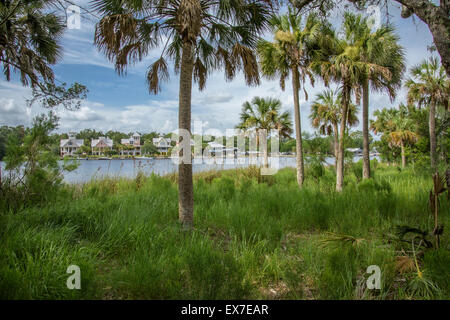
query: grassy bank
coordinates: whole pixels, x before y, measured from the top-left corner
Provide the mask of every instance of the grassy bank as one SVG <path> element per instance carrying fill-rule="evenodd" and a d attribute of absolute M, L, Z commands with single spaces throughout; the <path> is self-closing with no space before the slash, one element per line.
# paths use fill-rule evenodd
<path fill-rule="evenodd" d="M 335 177 L 332 169 L 326 169 L 324 177 L 307 179 L 305 187 L 301 190 L 297 187 L 294 169 L 283 169 L 274 176 L 261 177 L 255 168 L 217 172 L 200 173 L 195 179 L 195 230 L 189 232 L 179 229 L 176 177 L 140 176 L 133 180 L 118 179 L 95 181 L 81 186 L 66 186 L 54 203 L 1 215 L 0 274 L 0 298 L 26 298 L 163 299 L 236 299 L 244 298 L 283 299 L 394 299 L 449 298 L 449 267 L 448 232 L 442 236 L 440 250 L 427 250 L 418 256 L 419 267 L 424 276 L 418 278 L 410 243 L 395 241 L 396 226 L 406 225 L 428 230 L 434 229 L 428 206 L 428 196 L 433 182 L 428 174 L 386 167 L 377 167 L 374 180 L 357 183 L 354 176 L 347 174 L 345 191 L 339 194 L 334 192 Z M 368 265 L 378 265 L 382 272 L 381 290 L 367 290 L 365 282 Z M 67 290 L 67 267 L 73 264 L 81 266 L 82 290 Z M 449 202 L 444 194 L 441 199 L 441 224 L 449 225 Z"/>

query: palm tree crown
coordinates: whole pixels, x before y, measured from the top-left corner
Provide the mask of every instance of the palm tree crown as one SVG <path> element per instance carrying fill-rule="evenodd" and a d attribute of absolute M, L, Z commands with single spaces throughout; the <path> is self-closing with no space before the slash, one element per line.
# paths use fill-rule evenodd
<path fill-rule="evenodd" d="M 103 17 L 96 27 L 95 36 L 95 43 L 106 56 L 115 63 L 116 70 L 120 73 L 125 72 L 128 65 L 140 61 L 153 49 L 163 47 L 160 57 L 148 67 L 147 77 L 150 93 L 156 93 L 161 90 L 161 82 L 169 79 L 167 59 L 173 60 L 176 72 L 180 72 L 183 43 L 188 42 L 192 45 L 193 65 L 193 76 L 200 89 L 204 88 L 208 74 L 217 69 L 224 67 L 227 81 L 233 79 L 237 71 L 242 70 L 248 85 L 259 85 L 259 76 L 256 58 L 252 49 L 256 44 L 259 34 L 267 28 L 271 9 L 266 2 L 238 0 L 234 5 L 227 1 L 185 0 L 150 0 L 146 1 L 132 0 L 94 0 L 94 7 L 102 13 Z"/>
<path fill-rule="evenodd" d="M 52 13 L 46 12 L 47 1 L 41 0 L 26 1 L 14 2 L 10 1 L 2 2 L 0 9 L 0 61 L 6 81 L 10 81 L 12 71 L 17 71 L 20 75 L 20 79 L 23 85 L 29 85 L 34 88 L 39 83 L 40 79 L 49 82 L 54 82 L 54 74 L 50 66 L 56 63 L 61 56 L 61 47 L 58 43 L 62 34 L 64 27 L 62 20 Z"/>
<path fill-rule="evenodd" d="M 375 111 L 374 115 L 377 119 L 371 121 L 371 128 L 376 134 L 381 133 L 383 138 L 388 142 L 390 147 L 396 146 L 401 148 L 402 162 L 402 166 L 406 167 L 406 161 L 405 148 L 407 144 L 412 144 L 416 143 L 418 139 L 418 135 L 415 131 L 415 124 L 410 115 L 410 109 L 402 104 L 401 104 L 398 109 L 384 109 Z"/>
<path fill-rule="evenodd" d="M 270 79 L 279 78 L 281 88 L 285 90 L 285 82 L 294 67 L 299 70 L 300 79 L 304 82 L 308 76 L 313 84 L 314 78 L 308 67 L 311 59 L 312 49 L 316 47 L 317 39 L 320 34 L 322 24 L 316 15 L 312 14 L 308 16 L 303 27 L 300 15 L 295 15 L 293 11 L 289 8 L 288 14 L 273 17 L 270 22 L 271 29 L 274 35 L 274 43 L 262 39 L 258 44 L 258 52 L 261 64 L 261 70 L 264 76 Z"/>
<path fill-rule="evenodd" d="M 242 107 L 242 111 L 240 115 L 241 122 L 236 127 L 244 130 L 253 134 L 258 133 L 257 138 L 260 144 L 260 148 L 263 152 L 264 167 L 268 167 L 267 136 L 272 129 L 278 130 L 279 135 L 283 137 L 289 137 L 292 132 L 292 121 L 291 121 L 289 112 L 281 112 L 281 102 L 279 99 L 255 97 L 251 102 L 245 102 Z"/>
<path fill-rule="evenodd" d="M 320 134 L 327 135 L 338 134 L 338 132 L 334 132 L 334 125 L 337 128 L 341 120 L 342 110 L 341 102 L 342 98 L 340 93 L 330 89 L 317 95 L 316 98 L 311 107 L 310 121 L 313 127 L 319 129 Z M 348 126 L 354 126 L 358 124 L 358 120 L 357 116 L 358 110 L 357 106 L 351 103 L 347 115 L 347 122 Z"/>
<path fill-rule="evenodd" d="M 408 88 L 408 102 L 411 103 L 417 102 L 419 107 L 423 106 L 427 106 L 432 104 L 437 105 L 441 105 L 448 109 L 450 98 L 450 80 L 446 75 L 444 67 L 441 66 L 437 58 L 433 57 L 428 60 L 425 60 L 418 65 L 413 67 L 411 70 L 411 77 L 407 79 L 405 86 Z"/>
<path fill-rule="evenodd" d="M 323 92 L 317 95 L 315 100 L 311 107 L 310 119 L 313 127 L 319 129 L 320 134 L 334 136 L 334 146 L 335 166 L 337 169 L 339 146 L 339 123 L 341 122 L 342 114 L 342 97 L 339 91 L 335 91 L 330 89 Z M 357 112 L 357 106 L 351 103 L 350 104 L 347 113 L 348 125 L 353 126 L 358 123 Z"/>
<path fill-rule="evenodd" d="M 237 128 L 245 130 L 259 130 L 263 129 L 269 131 L 273 129 L 276 129 L 280 131 L 280 135 L 287 137 L 292 133 L 292 123 L 289 112 L 281 112 L 282 105 L 280 99 L 268 98 L 254 97 L 251 102 L 246 101 L 242 107 L 242 111 L 240 115 L 240 122 L 237 126 Z"/>

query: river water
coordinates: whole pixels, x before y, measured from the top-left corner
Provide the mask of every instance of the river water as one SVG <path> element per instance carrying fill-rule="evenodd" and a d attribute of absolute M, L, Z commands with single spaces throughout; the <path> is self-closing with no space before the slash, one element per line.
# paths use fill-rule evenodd
<path fill-rule="evenodd" d="M 124 177 L 133 178 L 140 171 L 147 175 L 152 173 L 164 175 L 177 172 L 178 168 L 176 159 L 161 159 L 155 158 L 153 159 L 119 160 L 79 160 L 80 165 L 75 171 L 64 173 L 64 181 L 70 183 L 81 183 L 96 179 L 107 177 Z M 248 158 L 231 159 L 232 163 L 218 160 L 214 163 L 209 159 L 200 163 L 193 163 L 193 172 L 216 170 L 223 170 L 249 166 L 251 164 L 258 164 L 258 161 L 253 162 Z M 277 157 L 269 158 L 269 163 L 272 168 L 296 167 L 296 158 L 291 156 Z M 326 160 L 326 164 L 334 164 L 334 158 L 329 156 Z M 353 161 L 359 161 L 360 156 L 356 156 Z M 1 162 L 2 172 L 4 169 L 4 163 Z"/>

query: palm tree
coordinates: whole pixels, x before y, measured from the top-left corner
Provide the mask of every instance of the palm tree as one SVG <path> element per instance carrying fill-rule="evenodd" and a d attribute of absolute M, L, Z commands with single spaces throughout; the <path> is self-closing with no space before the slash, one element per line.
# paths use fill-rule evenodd
<path fill-rule="evenodd" d="M 355 92 L 358 104 L 360 99 L 360 82 L 363 76 L 367 66 L 361 59 L 361 48 L 358 43 L 354 43 L 349 35 L 348 24 L 344 23 L 342 27 L 344 36 L 337 37 L 333 29 L 327 34 L 322 36 L 322 42 L 327 44 L 327 49 L 319 51 L 311 63 L 311 69 L 323 79 L 326 86 L 329 86 L 330 81 L 340 84 L 342 111 L 342 115 L 347 115 L 351 102 L 351 94 Z M 344 170 L 344 140 L 347 121 L 347 117 L 343 116 L 340 120 L 338 157 L 336 173 L 336 191 L 340 192 L 343 188 Z"/>
<path fill-rule="evenodd" d="M 370 178 L 369 136 L 369 97 L 370 89 L 378 91 L 386 91 L 391 99 L 391 102 L 395 98 L 396 92 L 401 86 L 401 80 L 405 67 L 404 49 L 398 43 L 399 37 L 394 34 L 394 29 L 390 26 L 383 26 L 372 32 L 368 25 L 367 18 L 357 15 L 346 13 L 344 22 L 347 39 L 351 40 L 351 43 L 360 47 L 360 59 L 365 65 L 361 82 L 363 101 L 362 113 L 363 135 L 363 178 Z"/>
<path fill-rule="evenodd" d="M 414 131 L 412 131 L 415 126 L 414 122 L 410 116 L 408 107 L 401 104 L 398 109 L 384 109 L 375 111 L 374 114 L 377 120 L 371 121 L 371 129 L 376 133 L 382 133 L 389 144 L 389 147 L 396 146 L 401 148 L 402 168 L 406 167 L 406 161 L 405 146 L 408 144 L 413 144 L 417 142 L 418 134 Z"/>
<path fill-rule="evenodd" d="M 262 40 L 258 43 L 258 53 L 260 60 L 261 68 L 263 75 L 270 79 L 278 77 L 280 80 L 280 85 L 283 91 L 285 88 L 285 79 L 291 75 L 292 81 L 294 104 L 294 113 L 296 137 L 297 169 L 297 180 L 300 187 L 302 186 L 304 179 L 304 165 L 302 141 L 299 96 L 300 85 L 305 83 L 306 77 L 309 77 L 312 84 L 314 79 L 311 72 L 308 67 L 310 62 L 311 52 L 317 37 L 320 33 L 321 28 L 321 24 L 315 15 L 309 15 L 304 26 L 302 27 L 301 15 L 296 15 L 289 7 L 288 14 L 277 16 L 271 20 L 272 31 L 275 36 L 274 42 Z M 306 98 L 308 98 L 306 90 L 304 90 Z"/>
<path fill-rule="evenodd" d="M 376 110 L 373 114 L 375 118 L 374 120 L 370 120 L 370 128 L 376 135 L 381 134 L 381 140 L 388 142 L 388 134 L 394 130 L 394 124 L 392 120 L 394 117 L 393 113 L 397 110 L 393 109 L 384 108 L 380 110 Z M 388 144 L 389 148 L 392 148 L 392 144 Z"/>
<path fill-rule="evenodd" d="M 341 110 L 341 102 L 342 98 L 339 92 L 334 91 L 330 89 L 323 92 L 317 95 L 316 98 L 311 107 L 311 112 L 310 117 L 311 123 L 314 128 L 317 128 L 322 135 L 333 135 L 334 139 L 334 145 L 335 165 L 337 168 L 339 141 L 339 132 L 338 127 L 342 117 Z M 347 117 L 347 122 L 348 126 L 354 126 L 358 124 L 357 111 L 358 113 L 357 106 L 351 103 L 348 110 Z"/>
<path fill-rule="evenodd" d="M 75 82 L 70 88 L 66 88 L 66 82 L 56 86 L 54 73 L 51 68 L 60 58 L 62 54 L 62 48 L 59 43 L 64 30 L 64 21 L 54 13 L 47 9 L 51 6 L 56 4 L 52 1 L 42 0 L 30 0 L 28 1 L 2 1 L 0 5 L 0 67 L 6 80 L 10 82 L 12 73 L 17 72 L 22 85 L 32 87 L 32 98 L 27 101 L 29 105 L 39 102 L 45 107 L 54 107 L 61 104 L 68 109 L 76 109 L 80 107 L 81 99 L 86 98 L 88 91 L 84 85 Z"/>
<path fill-rule="evenodd" d="M 60 57 L 62 52 L 61 47 L 58 43 L 64 29 L 63 21 L 54 14 L 45 11 L 46 1 L 40 0 L 24 1 L 2 1 L 0 8 L 0 61 L 2 65 L 3 73 L 8 82 L 11 78 L 11 71 L 15 71 L 19 72 L 22 84 L 27 86 L 29 85 L 34 88 L 40 84 L 40 78 L 44 81 L 54 82 L 54 74 L 49 65 L 55 64 Z"/>
<path fill-rule="evenodd" d="M 292 122 L 290 118 L 290 114 L 287 112 L 281 112 L 281 101 L 278 99 L 254 97 L 251 102 L 245 102 L 242 107 L 242 111 L 240 115 L 241 122 L 235 127 L 248 131 L 256 131 L 257 137 L 262 137 L 264 141 L 259 141 L 263 149 L 264 168 L 268 168 L 268 161 L 267 142 L 265 134 L 259 135 L 259 134 L 263 129 L 267 134 L 273 129 L 278 130 L 281 137 L 289 137 L 292 132 Z"/>
<path fill-rule="evenodd" d="M 226 80 L 233 79 L 237 71 L 243 70 L 248 85 L 259 85 L 259 75 L 257 61 L 254 52 L 259 35 L 267 28 L 271 10 L 269 2 L 262 1 L 242 0 L 231 3 L 225 0 L 208 1 L 204 0 L 150 0 L 146 1 L 132 0 L 94 0 L 94 6 L 102 15 L 100 22 L 96 25 L 95 42 L 100 51 L 104 52 L 109 59 L 115 61 L 116 70 L 121 74 L 126 70 L 127 65 L 141 60 L 151 50 L 160 46 L 163 40 L 162 56 L 150 65 L 146 76 L 150 93 L 156 93 L 161 90 L 161 82 L 169 79 L 167 59 L 171 59 L 174 63 L 176 72 L 180 74 L 179 91 L 179 129 L 187 134 L 191 134 L 191 103 L 192 79 L 198 84 L 200 90 L 204 88 L 208 74 L 214 70 L 224 67 Z M 193 223 L 193 187 L 191 158 L 179 163 L 179 220 L 186 227 L 191 227 Z"/>
<path fill-rule="evenodd" d="M 395 120 L 396 131 L 390 133 L 388 141 L 394 145 L 401 147 L 402 167 L 405 168 L 406 166 L 405 145 L 409 143 L 412 144 L 417 142 L 417 134 L 414 132 L 409 130 L 411 124 L 409 119 L 396 118 Z"/>
<path fill-rule="evenodd" d="M 449 108 L 450 94 L 450 80 L 446 75 L 445 70 L 440 64 L 437 58 L 432 57 L 428 60 L 424 60 L 421 64 L 413 67 L 410 72 L 412 76 L 406 82 L 406 86 L 408 89 L 408 103 L 418 103 L 418 107 L 425 106 L 429 106 L 429 125 L 430 147 L 430 151 L 431 169 L 437 171 L 436 146 L 436 108 L 439 106 L 443 106 L 447 109 Z"/>

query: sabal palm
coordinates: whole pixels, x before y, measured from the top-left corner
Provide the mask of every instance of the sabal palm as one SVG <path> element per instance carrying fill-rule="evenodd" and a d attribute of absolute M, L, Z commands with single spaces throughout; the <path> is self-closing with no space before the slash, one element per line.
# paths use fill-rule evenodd
<path fill-rule="evenodd" d="M 377 120 L 371 121 L 371 129 L 377 134 L 382 133 L 390 146 L 396 146 L 401 148 L 402 167 L 406 166 L 405 146 L 408 144 L 413 144 L 417 142 L 418 134 L 414 131 L 415 125 L 409 114 L 408 107 L 400 104 L 399 109 L 384 109 L 375 111 L 374 114 Z"/>
<path fill-rule="evenodd" d="M 393 113 L 395 113 L 395 109 L 390 109 L 384 108 L 380 110 L 376 110 L 373 114 L 373 115 L 376 119 L 370 121 L 370 129 L 376 134 L 382 134 L 386 132 L 392 132 L 395 128 L 394 124 L 392 120 L 394 116 Z"/>
<path fill-rule="evenodd" d="M 261 69 L 263 74 L 270 79 L 279 78 L 282 90 L 285 90 L 285 81 L 290 75 L 292 79 L 293 94 L 294 102 L 294 114 L 296 137 L 297 169 L 297 179 L 299 186 L 302 186 L 304 179 L 304 166 L 301 127 L 301 123 L 299 97 L 299 91 L 303 83 L 303 86 L 308 76 L 313 84 L 314 79 L 311 72 L 308 67 L 311 59 L 311 52 L 321 29 L 321 24 L 315 15 L 309 15 L 303 27 L 300 15 L 296 15 L 290 8 L 287 14 L 274 17 L 271 21 L 271 25 L 274 36 L 274 42 L 262 40 L 258 43 L 258 54 L 260 59 Z M 306 90 L 304 90 L 307 99 L 308 98 Z"/>
<path fill-rule="evenodd" d="M 428 60 L 424 60 L 421 64 L 413 67 L 410 72 L 412 76 L 406 82 L 406 86 L 408 89 L 408 103 L 418 103 L 418 107 L 425 106 L 429 106 L 429 124 L 430 146 L 430 154 L 431 166 L 433 170 L 437 170 L 436 145 L 436 108 L 439 106 L 443 106 L 448 110 L 450 98 L 450 81 L 445 72 L 445 70 L 440 64 L 437 58 L 432 57 Z"/>
<path fill-rule="evenodd" d="M 161 88 L 161 82 L 169 79 L 167 58 L 174 62 L 176 72 L 180 73 L 179 96 L 179 130 L 190 135 L 191 125 L 191 103 L 192 79 L 198 84 L 200 89 L 204 88 L 208 74 L 214 70 L 224 68 L 226 80 L 231 80 L 239 70 L 243 70 L 247 84 L 252 85 L 259 84 L 258 66 L 254 50 L 259 34 L 267 28 L 270 16 L 270 4 L 266 2 L 246 0 L 232 1 L 218 0 L 214 1 L 198 0 L 94 0 L 94 7 L 99 10 L 103 17 L 96 27 L 95 42 L 99 49 L 105 53 L 108 58 L 115 61 L 116 70 L 120 73 L 124 72 L 128 64 L 142 60 L 151 50 L 163 45 L 161 56 L 148 68 L 147 79 L 150 93 L 157 93 Z M 182 224 L 189 227 L 193 222 L 193 191 L 191 158 L 179 164 L 179 218 Z M 189 138 L 185 142 L 179 141 L 189 150 Z"/>
<path fill-rule="evenodd" d="M 347 13 L 344 20 L 346 37 L 349 41 L 360 48 L 361 61 L 365 63 L 361 82 L 363 102 L 362 110 L 363 138 L 363 178 L 370 178 L 369 137 L 369 97 L 370 89 L 378 91 L 386 91 L 391 99 L 391 102 L 395 98 L 397 90 L 401 87 L 401 81 L 405 66 L 404 50 L 398 43 L 399 37 L 394 34 L 394 29 L 390 26 L 383 26 L 374 31 L 369 28 L 368 20 L 360 15 Z"/>
<path fill-rule="evenodd" d="M 342 108 L 342 114 L 347 114 L 350 106 L 352 93 L 355 93 L 359 103 L 360 98 L 360 83 L 368 65 L 361 60 L 361 48 L 359 44 L 355 43 L 345 35 L 350 33 L 345 22 L 342 26 L 344 36 L 337 37 L 334 31 L 330 29 L 330 32 L 323 36 L 323 42 L 327 43 L 328 49 L 320 51 L 311 64 L 311 68 L 323 79 L 326 86 L 332 81 L 340 85 Z M 343 189 L 344 167 L 344 140 L 347 121 L 347 117 L 341 117 L 340 121 L 338 157 L 336 175 L 336 189 L 339 193 Z"/>
<path fill-rule="evenodd" d="M 412 144 L 417 142 L 418 137 L 416 133 L 410 130 L 411 126 L 410 120 L 408 119 L 397 118 L 394 120 L 396 123 L 396 130 L 390 133 L 388 141 L 392 144 L 401 148 L 402 166 L 404 169 L 406 166 L 405 144 Z"/>
<path fill-rule="evenodd" d="M 317 95 L 316 98 L 311 107 L 311 112 L 310 117 L 311 123 L 314 128 L 317 128 L 322 135 L 333 135 L 334 139 L 334 146 L 335 164 L 337 167 L 337 163 L 339 140 L 339 131 L 338 129 L 342 114 L 342 109 L 341 104 L 342 98 L 339 92 L 334 91 L 330 89 L 323 92 Z M 348 126 L 353 126 L 358 124 L 357 111 L 358 113 L 357 106 L 351 103 L 347 113 L 347 122 Z"/>
<path fill-rule="evenodd" d="M 281 112 L 282 103 L 279 99 L 255 97 L 251 102 L 246 101 L 242 107 L 242 111 L 240 115 L 240 122 L 236 127 L 243 130 L 258 133 L 263 129 L 267 135 L 273 129 L 278 130 L 281 137 L 289 137 L 292 132 L 292 121 L 288 112 Z M 268 167 L 268 158 L 266 134 L 258 135 L 264 139 L 260 143 L 263 149 L 264 167 Z"/>
<path fill-rule="evenodd" d="M 290 113 L 286 112 L 284 112 L 280 114 L 275 118 L 275 122 L 274 129 L 278 130 L 281 138 L 289 138 L 293 132 L 292 126 L 292 122 Z"/>
<path fill-rule="evenodd" d="M 46 12 L 46 7 L 49 1 L 39 0 L 33 0 L 29 1 L 6 1 L 1 3 L 0 8 L 0 65 L 2 65 L 3 73 L 7 81 L 10 81 L 12 72 L 19 72 L 21 84 L 33 87 L 40 86 L 40 80 L 53 83 L 54 79 L 54 74 L 50 66 L 55 63 L 61 56 L 62 51 L 61 47 L 58 43 L 64 28 L 63 22 L 53 13 Z"/>

